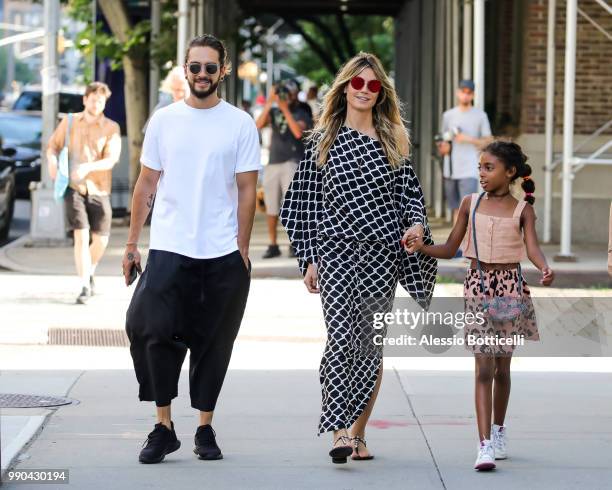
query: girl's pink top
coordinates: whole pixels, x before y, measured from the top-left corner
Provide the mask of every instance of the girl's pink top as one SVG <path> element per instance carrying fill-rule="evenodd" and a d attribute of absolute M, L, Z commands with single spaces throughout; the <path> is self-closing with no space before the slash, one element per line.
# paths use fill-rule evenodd
<path fill-rule="evenodd" d="M 525 250 L 520 222 L 521 213 L 527 203 L 524 199 L 518 203 L 511 217 L 501 217 L 486 215 L 476 211 L 476 232 L 479 260 L 486 263 L 514 263 L 522 261 L 525 257 Z M 475 193 L 471 195 L 471 203 L 467 231 L 461 244 L 464 257 L 477 258 L 472 235 L 472 214 L 478 198 L 479 194 Z"/>

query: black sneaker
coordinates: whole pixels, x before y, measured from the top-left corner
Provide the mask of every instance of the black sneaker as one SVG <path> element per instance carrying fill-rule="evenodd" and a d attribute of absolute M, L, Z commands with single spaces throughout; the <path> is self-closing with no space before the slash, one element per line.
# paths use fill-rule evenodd
<path fill-rule="evenodd" d="M 272 258 L 280 256 L 281 254 L 280 248 L 276 245 L 269 245 L 266 251 L 263 256 L 264 259 Z"/>
<path fill-rule="evenodd" d="M 152 464 L 159 463 L 164 459 L 165 455 L 169 454 L 179 449 L 181 444 L 176 435 L 173 422 L 171 422 L 172 430 L 169 429 L 161 423 L 156 424 L 154 429 L 148 436 L 139 455 L 139 462 L 146 464 Z"/>
<path fill-rule="evenodd" d="M 90 295 L 93 296 L 95 295 L 95 283 L 93 275 L 90 277 L 89 285 L 90 283 Z"/>
<path fill-rule="evenodd" d="M 77 298 L 76 301 L 77 304 L 86 304 L 90 297 L 91 297 L 91 293 L 89 288 L 85 287 L 83 287 L 81 292 Z"/>
<path fill-rule="evenodd" d="M 214 430 L 208 423 L 207 425 L 199 426 L 195 435 L 195 444 L 194 453 L 199 456 L 199 459 L 206 460 L 219 460 L 224 458 L 219 447 L 216 442 L 216 435 Z"/>

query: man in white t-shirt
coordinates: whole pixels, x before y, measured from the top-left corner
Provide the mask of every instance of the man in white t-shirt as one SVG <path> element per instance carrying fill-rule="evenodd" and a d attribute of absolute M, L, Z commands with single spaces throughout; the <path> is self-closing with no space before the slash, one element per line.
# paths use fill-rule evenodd
<path fill-rule="evenodd" d="M 132 298 L 126 317 L 126 331 L 131 342 L 130 349 L 139 386 L 139 400 L 156 402 L 158 423 L 148 437 L 139 457 L 141 463 L 158 463 L 180 447 L 171 418 L 171 400 L 177 396 L 179 375 L 186 353 L 190 351 L 189 379 L 191 406 L 200 412 L 194 451 L 202 460 L 222 459 L 211 424 L 214 410 L 223 382 L 246 304 L 250 282 L 249 242 L 254 218 L 257 176 L 261 167 L 258 131 L 250 115 L 220 99 L 216 89 L 230 70 L 226 49 L 222 42 L 209 34 L 193 39 L 188 46 L 184 69 L 190 88 L 189 97 L 160 109 L 154 113 L 147 128 L 141 156 L 141 172 L 134 190 L 130 229 L 123 260 L 123 268 L 126 284 L 130 284 L 130 272 L 141 269 L 137 242 L 149 211 L 153 207 L 148 260 Z"/>

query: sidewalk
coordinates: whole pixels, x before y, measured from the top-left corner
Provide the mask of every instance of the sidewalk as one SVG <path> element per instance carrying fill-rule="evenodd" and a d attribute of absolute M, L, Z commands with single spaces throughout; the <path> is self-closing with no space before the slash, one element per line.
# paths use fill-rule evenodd
<path fill-rule="evenodd" d="M 383 387 L 368 430 L 368 443 L 377 458 L 373 461 L 337 466 L 328 462 L 329 436 L 315 437 L 320 397 L 317 371 L 325 336 L 319 296 L 307 294 L 301 281 L 281 278 L 299 278 L 294 260 L 284 257 L 267 261 L 260 258 L 267 244 L 262 221 L 258 219 L 252 247 L 255 278 L 276 276 L 282 279 L 253 279 L 248 305 L 214 423 L 226 458 L 219 462 L 196 461 L 191 446 L 196 422 L 187 397 L 187 372 L 183 370 L 180 393 L 172 412 L 183 447 L 160 466 L 144 466 L 137 463 L 138 450 L 154 424 L 152 404 L 139 403 L 129 350 L 124 347 L 49 345 L 51 329 L 75 333 L 104 331 L 122 333 L 127 305 L 134 289 L 123 286 L 119 264 L 127 230 L 116 226 L 109 252 L 100 266 L 96 295 L 86 307 L 74 304 L 78 281 L 73 272 L 71 248 L 34 248 L 24 246 L 25 239 L 0 251 L 3 258 L 28 269 L 30 273 L 0 273 L 0 392 L 66 396 L 79 400 L 81 404 L 57 409 L 3 409 L 0 417 L 3 470 L 11 463 L 19 469 L 69 469 L 72 489 L 194 488 L 372 488 L 460 489 L 494 485 L 498 488 L 609 488 L 612 472 L 609 457 L 612 440 L 610 420 L 612 393 L 605 389 L 612 381 L 612 358 L 518 358 L 513 361 L 513 391 L 508 418 L 512 458 L 501 463 L 495 474 L 477 474 L 471 469 L 475 455 L 476 435 L 473 408 L 473 360 L 469 358 L 386 358 Z M 545 288 L 532 287 L 533 296 L 609 296 L 612 291 Z M 439 282 L 434 293 L 436 297 L 462 295 L 462 285 Z M 19 484 L 1 488 L 35 488 L 39 486 Z M 458 270 L 466 266 L 459 261 L 447 261 Z"/>
<path fill-rule="evenodd" d="M 449 371 L 406 370 L 388 358 L 380 395 L 367 432 L 368 446 L 377 457 L 372 461 L 333 465 L 329 461 L 330 436 L 316 437 L 320 393 L 316 368 L 321 347 L 286 343 L 263 343 L 243 341 L 237 346 L 213 423 L 225 458 L 217 462 L 198 461 L 191 451 L 196 424 L 195 412 L 189 408 L 186 370 L 182 374 L 179 398 L 174 401 L 173 418 L 182 447 L 159 465 L 139 465 L 136 457 L 154 422 L 152 404 L 138 403 L 135 377 L 131 369 L 77 369 L 84 357 L 101 356 L 98 349 L 37 348 L 31 351 L 17 346 L 20 370 L 4 371 L 0 383 L 18 379 L 21 385 L 32 386 L 50 373 L 33 370 L 23 372 L 24 364 L 35 359 L 61 358 L 73 361 L 75 369 L 56 375 L 77 382 L 63 394 L 79 400 L 80 404 L 58 409 L 35 441 L 20 457 L 16 469 L 70 469 L 70 488 L 91 490 L 160 488 L 290 489 L 470 489 L 493 486 L 497 489 L 536 488 L 548 489 L 609 488 L 612 472 L 609 458 L 612 436 L 609 420 L 612 392 L 600 388 L 611 385 L 611 373 L 552 373 L 515 371 L 509 417 L 510 457 L 492 473 L 478 473 L 473 470 L 477 440 L 473 407 L 473 375 L 470 364 L 457 365 Z M 121 364 L 130 362 L 127 349 L 112 349 L 111 357 L 122 358 Z M 281 362 L 275 362 L 276 369 L 269 369 L 270 353 L 287 351 Z M 36 489 L 38 485 L 7 485 L 6 489 Z M 59 484 L 48 488 L 66 488 Z"/>
<path fill-rule="evenodd" d="M 12 271 L 33 274 L 53 274 L 70 275 L 74 274 L 73 254 L 71 247 L 33 247 L 29 236 L 25 236 L 0 249 L 0 266 Z M 559 252 L 559 245 L 543 245 L 543 250 L 556 274 L 555 287 L 610 287 L 612 283 L 607 272 L 607 249 L 605 245 L 576 245 L 573 250 L 579 261 L 572 263 L 559 263 L 552 260 L 553 256 Z M 252 236 L 250 252 L 253 266 L 252 278 L 267 278 L 271 277 L 296 279 L 300 277 L 295 259 L 287 258 L 288 238 L 279 224 L 279 243 L 283 256 L 273 259 L 262 259 L 268 244 L 265 216 L 257 212 Z M 98 268 L 97 275 L 120 276 L 121 262 L 128 231 L 127 227 L 119 225 L 117 219 L 111 235 L 109 247 Z M 439 275 L 447 281 L 463 282 L 468 259 L 439 260 Z M 439 243 L 445 241 L 450 231 L 449 225 L 440 221 L 432 221 L 432 229 L 435 243 Z M 530 262 L 523 262 L 527 282 L 534 285 L 539 282 L 541 275 Z M 141 252 L 146 252 L 148 245 L 148 227 L 143 232 L 141 243 Z"/>
<path fill-rule="evenodd" d="M 183 447 L 160 466 L 140 466 L 135 457 L 154 423 L 152 405 L 137 402 L 137 387 L 128 348 L 47 345 L 50 328 L 122 330 L 127 303 L 134 288 L 123 288 L 119 277 L 100 277 L 100 293 L 85 307 L 74 304 L 71 276 L 0 274 L 2 325 L 0 332 L 0 392 L 69 396 L 81 404 L 54 409 L 3 410 L 0 419 L 4 469 L 11 460 L 17 469 L 69 468 L 72 489 L 192 488 L 200 484 L 210 488 L 388 488 L 449 489 L 491 485 L 501 489 L 520 488 L 606 488 L 612 476 L 609 453 L 612 442 L 610 421 L 611 391 L 603 389 L 612 383 L 612 363 L 610 358 L 518 358 L 514 360 L 513 391 L 509 415 L 512 455 L 493 476 L 473 473 L 476 440 L 473 409 L 473 360 L 469 358 L 386 358 L 382 390 L 368 430 L 368 443 L 377 457 L 374 461 L 332 467 L 327 457 L 329 437 L 315 437 L 320 397 L 317 370 L 325 339 L 319 296 L 307 294 L 300 280 L 255 280 L 214 423 L 226 458 L 212 464 L 195 460 L 190 450 L 196 422 L 187 397 L 187 371 L 183 370 L 179 398 L 174 405 L 173 415 Z M 437 284 L 435 296 L 460 296 L 460 284 Z M 576 295 L 576 290 L 534 288 L 534 294 Z M 23 484 L 14 488 L 38 488 Z M 610 294 L 594 290 L 593 295 Z"/>

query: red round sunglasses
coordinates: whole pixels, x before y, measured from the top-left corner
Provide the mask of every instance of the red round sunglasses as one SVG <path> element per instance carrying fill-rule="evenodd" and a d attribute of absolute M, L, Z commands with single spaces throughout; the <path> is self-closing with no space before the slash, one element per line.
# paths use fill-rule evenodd
<path fill-rule="evenodd" d="M 354 76 L 350 81 L 351 86 L 356 90 L 361 90 L 366 84 L 365 79 L 359 76 Z M 378 80 L 371 80 L 367 82 L 367 87 L 370 92 L 374 93 L 378 93 L 381 89 L 382 83 Z"/>

